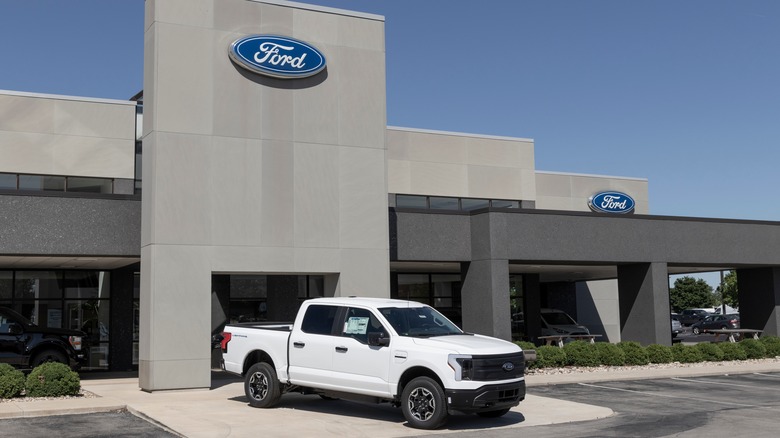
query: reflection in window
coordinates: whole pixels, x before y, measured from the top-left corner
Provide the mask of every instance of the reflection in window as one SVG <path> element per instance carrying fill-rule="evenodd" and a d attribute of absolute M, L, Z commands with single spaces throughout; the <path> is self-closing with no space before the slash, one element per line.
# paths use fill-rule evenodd
<path fill-rule="evenodd" d="M 491 207 L 496 208 L 520 208 L 520 201 L 516 200 L 496 200 L 476 198 L 467 198 L 417 195 L 403 195 L 397 194 L 395 197 L 395 208 L 402 208 L 429 209 L 456 211 L 471 211 L 479 209 Z"/>
<path fill-rule="evenodd" d="M 397 298 L 422 302 L 429 305 L 429 282 L 427 274 L 398 274 L 398 283 Z"/>
<path fill-rule="evenodd" d="M 459 208 L 458 198 L 440 197 L 430 197 L 430 209 L 449 210 L 458 210 Z"/>
<path fill-rule="evenodd" d="M 0 173 L 0 189 L 15 190 L 17 189 L 17 175 L 15 174 L 4 173 Z"/>
<path fill-rule="evenodd" d="M 492 200 L 491 202 L 491 206 L 497 208 L 519 208 L 519 201 L 505 200 Z"/>
<path fill-rule="evenodd" d="M 461 201 L 462 210 L 468 211 L 473 210 L 484 208 L 489 208 L 489 200 L 485 199 L 479 199 L 463 198 Z"/>
<path fill-rule="evenodd" d="M 11 300 L 12 296 L 13 288 L 13 271 L 0 271 L 0 301 L 6 301 Z"/>
<path fill-rule="evenodd" d="M 15 299 L 62 299 L 62 271 L 19 271 L 16 273 L 15 286 Z"/>
<path fill-rule="evenodd" d="M 65 177 L 59 176 L 35 175 L 19 175 L 19 190 L 51 191 L 65 191 Z"/>
<path fill-rule="evenodd" d="M 397 288 L 391 291 L 391 298 L 405 299 L 420 302 L 432 306 L 458 326 L 462 324 L 461 299 L 461 293 L 462 283 L 460 274 L 424 274 L 396 273 Z"/>
<path fill-rule="evenodd" d="M 113 179 L 96 178 L 74 177 L 67 177 L 67 192 L 101 193 L 108 194 L 113 193 Z"/>
<path fill-rule="evenodd" d="M 401 195 L 396 195 L 396 207 L 403 208 L 415 208 L 428 209 L 427 196 Z"/>

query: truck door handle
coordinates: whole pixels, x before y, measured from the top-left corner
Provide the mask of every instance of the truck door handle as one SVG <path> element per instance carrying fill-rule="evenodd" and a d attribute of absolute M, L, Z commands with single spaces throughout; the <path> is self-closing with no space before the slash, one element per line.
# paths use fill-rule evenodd
<path fill-rule="evenodd" d="M 297 348 L 301 348 L 305 347 L 305 343 L 301 342 L 294 342 L 293 345 Z"/>
<path fill-rule="evenodd" d="M 336 352 L 345 353 L 349 350 L 348 349 L 347 347 L 339 346 L 340 347 L 335 347 Z"/>

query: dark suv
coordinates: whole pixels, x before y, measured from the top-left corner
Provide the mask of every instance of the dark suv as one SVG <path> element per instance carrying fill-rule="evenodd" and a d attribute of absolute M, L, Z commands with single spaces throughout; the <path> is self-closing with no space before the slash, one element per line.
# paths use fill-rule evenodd
<path fill-rule="evenodd" d="M 682 325 L 689 326 L 702 320 L 711 314 L 705 310 L 699 309 L 686 309 L 679 313 L 679 319 Z"/>
<path fill-rule="evenodd" d="M 37 326 L 18 313 L 6 307 L 0 307 L 0 362 L 8 363 L 16 367 L 25 369 L 32 368 L 49 361 L 64 363 L 77 370 L 84 362 L 87 356 L 82 347 L 82 341 L 86 339 L 86 333 L 76 330 L 42 327 Z"/>

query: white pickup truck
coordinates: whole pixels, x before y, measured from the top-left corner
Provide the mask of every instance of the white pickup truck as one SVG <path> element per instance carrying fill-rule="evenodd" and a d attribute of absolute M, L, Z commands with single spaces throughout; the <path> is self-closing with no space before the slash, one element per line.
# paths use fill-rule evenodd
<path fill-rule="evenodd" d="M 245 392 L 251 406 L 265 408 L 275 406 L 282 393 L 294 391 L 319 395 L 324 398 L 338 398 L 374 402 L 389 402 L 400 407 L 410 426 L 423 429 L 434 429 L 443 425 L 451 412 L 474 413 L 486 417 L 500 417 L 525 398 L 524 353 L 517 345 L 503 340 L 464 332 L 430 306 L 408 301 L 374 298 L 343 297 L 310 299 L 302 304 L 294 323 L 228 324 L 222 333 L 223 370 L 245 376 Z"/>

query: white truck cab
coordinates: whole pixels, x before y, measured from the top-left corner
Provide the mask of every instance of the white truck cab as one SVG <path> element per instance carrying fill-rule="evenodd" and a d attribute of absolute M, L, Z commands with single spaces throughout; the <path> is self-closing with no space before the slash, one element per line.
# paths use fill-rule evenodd
<path fill-rule="evenodd" d="M 325 398 L 341 398 L 375 402 L 389 402 L 401 407 L 404 415 L 411 426 L 424 429 L 433 429 L 442 426 L 451 412 L 476 413 L 481 416 L 499 417 L 525 398 L 525 361 L 522 349 L 511 342 L 464 332 L 431 307 L 417 302 L 375 298 L 314 298 L 303 303 L 294 323 L 226 325 L 222 342 L 224 370 L 245 376 L 245 391 L 252 407 L 272 407 L 283 393 L 293 391 L 318 394 Z"/>

